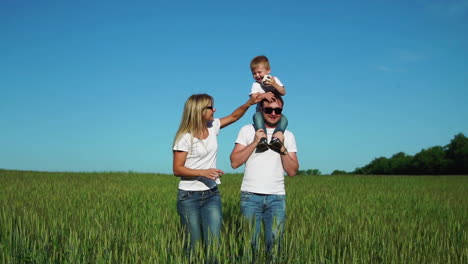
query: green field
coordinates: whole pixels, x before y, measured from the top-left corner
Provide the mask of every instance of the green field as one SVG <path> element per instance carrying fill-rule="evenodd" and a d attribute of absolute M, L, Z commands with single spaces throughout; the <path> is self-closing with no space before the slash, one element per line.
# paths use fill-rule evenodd
<path fill-rule="evenodd" d="M 0 170 L 0 263 L 181 263 L 188 262 L 183 257 L 183 237 L 179 231 L 179 223 L 176 211 L 177 178 L 169 175 L 131 173 L 55 173 L 4 171 Z M 300 176 L 287 179 L 287 222 L 281 263 L 468 263 L 468 176 Z M 250 247 L 245 240 L 247 235 L 240 218 L 239 201 L 240 175 L 229 174 L 222 177 L 223 221 L 222 243 L 216 254 L 221 263 L 247 263 Z"/>

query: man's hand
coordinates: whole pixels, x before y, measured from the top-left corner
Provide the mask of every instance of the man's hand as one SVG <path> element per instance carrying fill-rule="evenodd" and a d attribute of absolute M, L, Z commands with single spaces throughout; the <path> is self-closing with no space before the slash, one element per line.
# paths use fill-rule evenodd
<path fill-rule="evenodd" d="M 259 142 L 261 138 L 267 138 L 267 135 L 263 129 L 260 129 L 255 132 L 254 144 L 257 145 Z"/>

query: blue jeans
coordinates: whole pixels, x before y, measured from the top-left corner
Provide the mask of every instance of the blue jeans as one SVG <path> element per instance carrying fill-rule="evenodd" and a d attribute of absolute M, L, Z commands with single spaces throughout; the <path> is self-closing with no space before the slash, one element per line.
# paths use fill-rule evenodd
<path fill-rule="evenodd" d="M 182 227 L 190 242 L 186 247 L 187 255 L 196 248 L 196 244 L 202 241 L 206 250 L 215 243 L 219 244 L 222 221 L 221 199 L 219 190 L 215 187 L 210 190 L 204 191 L 186 191 L 178 189 L 177 209 Z"/>
<path fill-rule="evenodd" d="M 265 247 L 266 245 L 267 254 L 271 254 L 276 243 L 278 248 L 278 252 L 280 252 L 281 240 L 284 230 L 286 214 L 286 195 L 270 195 L 258 194 L 247 192 L 241 192 L 241 200 L 240 205 L 242 214 L 248 221 L 254 229 L 251 244 L 255 252 L 258 249 L 259 237 L 261 229 L 261 225 L 263 222 L 264 227 Z"/>
<path fill-rule="evenodd" d="M 267 132 L 263 116 L 262 112 L 256 112 L 253 116 L 253 123 L 255 131 L 256 131 L 259 129 L 264 129 L 265 133 L 267 133 Z M 285 115 L 282 115 L 279 122 L 277 124 L 273 133 L 273 134 L 279 131 L 284 132 L 286 129 L 288 124 L 288 120 Z"/>

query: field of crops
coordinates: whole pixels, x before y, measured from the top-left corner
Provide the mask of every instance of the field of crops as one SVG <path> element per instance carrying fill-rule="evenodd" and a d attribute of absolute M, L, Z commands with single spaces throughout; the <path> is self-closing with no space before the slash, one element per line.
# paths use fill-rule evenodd
<path fill-rule="evenodd" d="M 133 173 L 55 173 L 4 171 L 0 170 L 0 263 L 188 263 L 183 254 L 183 237 L 179 231 L 179 221 L 176 211 L 177 177 L 168 175 Z M 468 263 L 468 176 L 300 176 L 287 179 L 287 222 L 280 263 Z M 242 225 L 239 207 L 239 191 L 242 175 L 224 175 L 220 186 L 223 202 L 223 218 L 222 243 L 215 254 L 221 263 L 247 263 L 251 254 L 246 232 Z M 194 263 L 201 263 L 202 254 L 194 255 Z"/>

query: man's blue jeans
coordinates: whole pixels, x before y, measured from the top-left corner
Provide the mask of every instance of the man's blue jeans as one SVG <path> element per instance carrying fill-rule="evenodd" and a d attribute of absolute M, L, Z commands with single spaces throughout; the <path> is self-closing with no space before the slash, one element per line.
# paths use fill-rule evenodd
<path fill-rule="evenodd" d="M 241 200 L 240 205 L 242 214 L 254 228 L 253 233 L 253 237 L 251 243 L 255 252 L 258 248 L 259 237 L 261 229 L 262 222 L 264 226 L 265 243 L 266 249 L 269 255 L 276 243 L 280 253 L 281 240 L 284 230 L 286 214 L 286 195 L 270 195 L 258 194 L 247 192 L 241 192 Z"/>
<path fill-rule="evenodd" d="M 220 232 L 222 223 L 221 200 L 219 189 L 215 188 L 205 191 L 186 191 L 178 189 L 177 209 L 184 232 L 190 237 L 190 243 L 186 249 L 188 253 L 195 248 L 197 243 L 203 241 L 205 248 L 205 250 L 214 243 L 219 243 L 220 237 Z"/>

